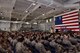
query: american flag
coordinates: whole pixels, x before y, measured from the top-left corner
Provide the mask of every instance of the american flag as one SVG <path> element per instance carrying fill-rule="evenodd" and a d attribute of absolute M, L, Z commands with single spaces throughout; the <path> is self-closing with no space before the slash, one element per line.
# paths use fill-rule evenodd
<path fill-rule="evenodd" d="M 79 31 L 79 12 L 78 14 L 79 10 L 75 10 L 70 12 L 69 12 L 59 15 L 55 17 L 55 29 L 57 29 L 61 30 L 62 28 L 66 28 L 67 30 L 78 31 Z"/>

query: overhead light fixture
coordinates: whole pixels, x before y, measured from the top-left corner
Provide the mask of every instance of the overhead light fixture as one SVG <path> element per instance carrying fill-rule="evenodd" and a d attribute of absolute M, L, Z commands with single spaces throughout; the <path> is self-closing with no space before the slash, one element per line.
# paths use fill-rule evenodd
<path fill-rule="evenodd" d="M 49 19 L 50 23 L 52 20 L 53 19 Z"/>
<path fill-rule="evenodd" d="M 32 24 L 38 24 L 36 22 Z"/>
<path fill-rule="evenodd" d="M 28 22 L 26 22 L 26 24 L 31 24 Z"/>
<path fill-rule="evenodd" d="M 4 19 L 4 17 L 1 18 Z"/>
<path fill-rule="evenodd" d="M 44 15 L 46 14 L 41 14 Z"/>
<path fill-rule="evenodd" d="M 46 23 L 48 23 L 48 20 L 46 20 Z"/>
<path fill-rule="evenodd" d="M 34 3 L 32 3 L 32 5 L 37 5 Z"/>
<path fill-rule="evenodd" d="M 28 12 L 27 10 L 26 13 Z"/>
<path fill-rule="evenodd" d="M 18 21 L 14 21 L 13 23 L 20 23 Z"/>
<path fill-rule="evenodd" d="M 4 13 L 1 12 L 0 14 L 2 15 Z"/>

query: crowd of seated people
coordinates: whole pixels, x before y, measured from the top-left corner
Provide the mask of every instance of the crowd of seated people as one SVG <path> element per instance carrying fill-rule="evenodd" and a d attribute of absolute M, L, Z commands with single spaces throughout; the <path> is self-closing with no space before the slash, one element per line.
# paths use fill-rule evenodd
<path fill-rule="evenodd" d="M 0 53 L 76 53 L 80 52 L 80 37 L 79 33 L 74 33 L 76 32 L 70 33 L 71 32 L 64 33 L 60 32 L 62 33 L 55 33 L 41 32 L 0 32 Z"/>

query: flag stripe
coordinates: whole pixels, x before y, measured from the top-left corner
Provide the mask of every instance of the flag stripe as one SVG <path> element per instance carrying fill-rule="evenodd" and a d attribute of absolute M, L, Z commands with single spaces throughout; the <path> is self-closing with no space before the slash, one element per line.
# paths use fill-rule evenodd
<path fill-rule="evenodd" d="M 72 13 L 61 15 L 64 16 L 72 14 L 79 12 L 77 11 L 73 12 L 70 12 Z"/>
<path fill-rule="evenodd" d="M 63 15 L 63 18 L 68 18 L 76 16 L 78 16 L 78 14 L 74 14 L 74 15 L 64 17 Z"/>
<path fill-rule="evenodd" d="M 80 28 L 66 28 L 68 29 L 75 30 Z"/>
<path fill-rule="evenodd" d="M 71 30 L 69 29 L 73 30 L 80 29 L 78 27 L 74 28 L 70 28 L 68 27 L 65 29 L 68 29 Z M 64 27 L 56 27 L 56 29 L 62 29 Z"/>
<path fill-rule="evenodd" d="M 79 26 L 66 26 L 66 28 L 79 28 Z M 58 26 L 55 28 L 59 28 L 64 26 Z"/>
<path fill-rule="evenodd" d="M 69 24 L 63 25 L 65 26 L 61 25 L 56 25 L 55 24 L 56 28 L 64 27 L 64 26 L 69 27 L 79 26 L 79 24 L 77 23 L 73 23 L 75 24 Z"/>
<path fill-rule="evenodd" d="M 62 20 L 64 19 L 61 20 L 63 21 L 74 20 L 78 19 L 79 18 L 75 18 L 71 19 Z"/>
<path fill-rule="evenodd" d="M 63 16 L 63 18 L 66 17 L 77 15 L 79 14 L 77 13 L 73 13 L 75 14 L 68 14 L 70 15 Z"/>
<path fill-rule="evenodd" d="M 78 23 L 71 23 L 67 24 L 64 24 L 64 26 L 75 25 L 80 24 Z"/>
<path fill-rule="evenodd" d="M 71 30 L 74 31 L 79 31 L 79 29 L 74 29 L 76 30 Z"/>
<path fill-rule="evenodd" d="M 63 26 L 63 24 L 59 24 L 61 25 L 54 25 L 57 26 Z"/>
<path fill-rule="evenodd" d="M 71 27 L 76 26 L 78 25 L 79 27 L 79 24 L 75 24 L 71 25 L 65 25 L 68 26 L 73 26 Z"/>
<path fill-rule="evenodd" d="M 78 20 L 78 16 L 74 16 L 76 17 L 64 18 L 61 20 L 68 20 L 77 18 Z"/>
<path fill-rule="evenodd" d="M 76 23 L 71 25 L 65 25 L 68 26 L 78 26 L 80 25 Z M 55 25 L 56 27 L 59 26 L 60 27 L 64 25 Z"/>
<path fill-rule="evenodd" d="M 76 20 L 72 20 L 66 21 L 61 21 L 64 23 L 75 22 L 79 20 L 77 18 Z"/>
<path fill-rule="evenodd" d="M 72 29 L 72 31 L 79 31 L 79 27 L 78 29 Z M 58 28 L 55 29 L 59 29 L 60 32 L 60 29 Z"/>
<path fill-rule="evenodd" d="M 63 24 L 65 24 L 76 23 L 80 22 L 79 21 L 75 21 L 73 22 L 67 22 Z"/>
<path fill-rule="evenodd" d="M 65 28 L 79 28 L 79 26 L 75 26 L 71 27 L 73 26 L 69 26 Z"/>

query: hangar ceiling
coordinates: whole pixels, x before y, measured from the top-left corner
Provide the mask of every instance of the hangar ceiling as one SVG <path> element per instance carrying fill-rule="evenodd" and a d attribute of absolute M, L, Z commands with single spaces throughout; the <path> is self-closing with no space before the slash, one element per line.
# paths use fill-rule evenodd
<path fill-rule="evenodd" d="M 13 20 L 26 21 L 27 22 L 32 21 L 36 19 L 43 19 L 47 17 L 56 15 L 62 13 L 76 9 L 80 8 L 79 7 L 80 0 L 0 0 L 0 19 L 7 20 L 11 20 L 15 21 Z"/>

